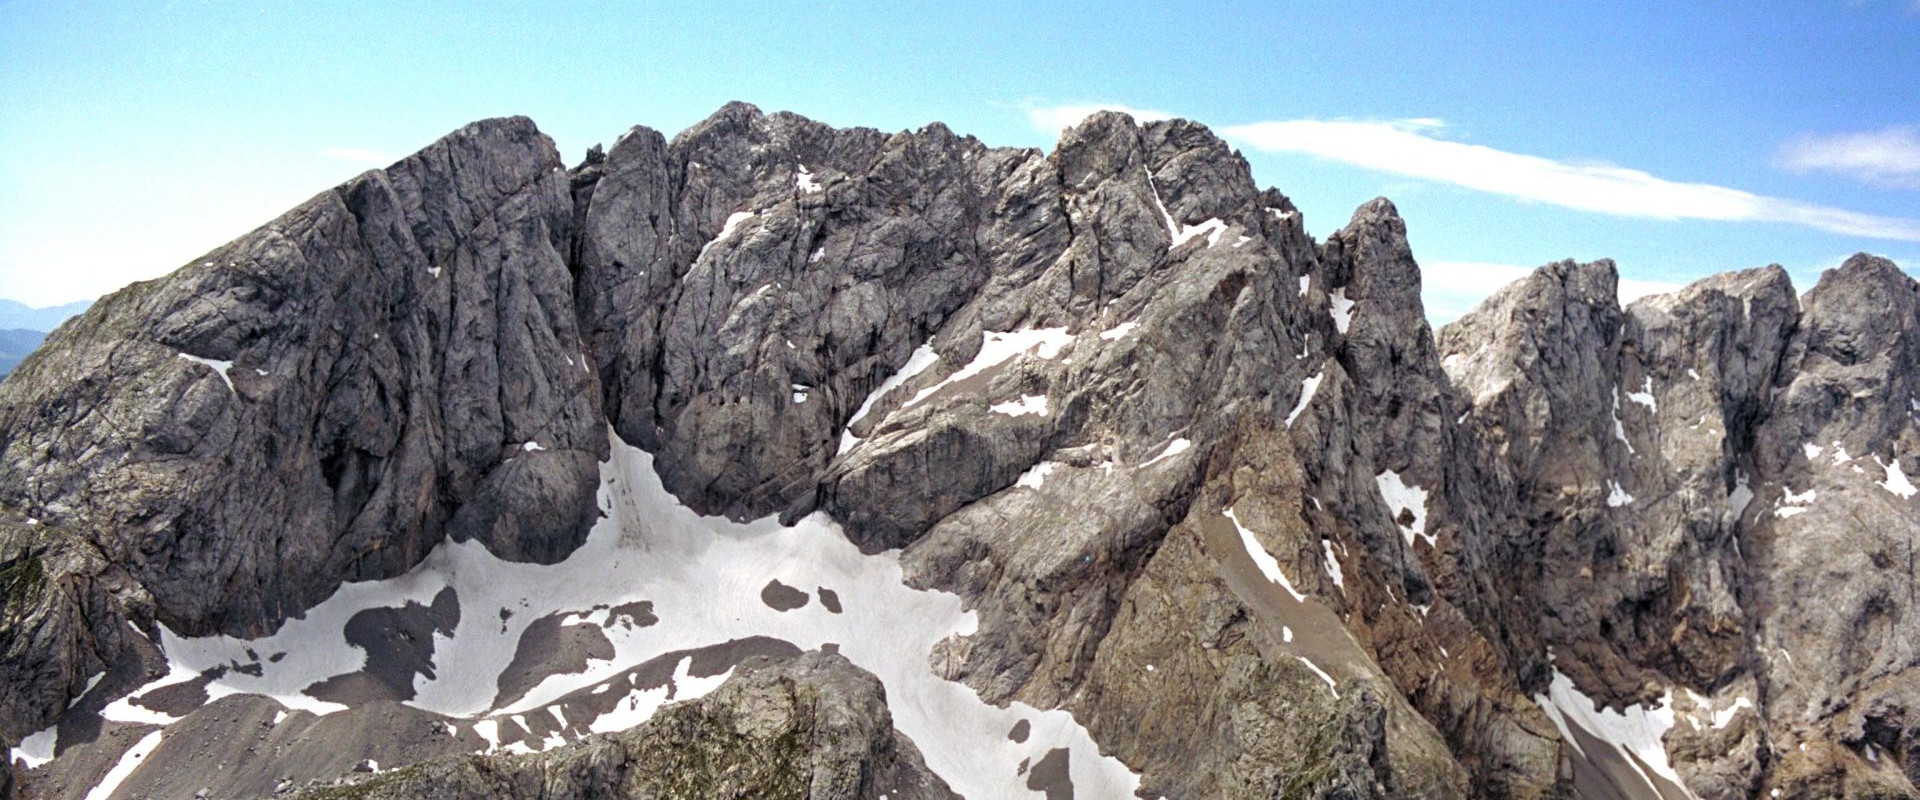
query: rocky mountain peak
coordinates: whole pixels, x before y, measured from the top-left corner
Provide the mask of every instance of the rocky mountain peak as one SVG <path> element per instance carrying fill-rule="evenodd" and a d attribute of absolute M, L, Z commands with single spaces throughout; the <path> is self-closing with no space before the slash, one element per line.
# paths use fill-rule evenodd
<path fill-rule="evenodd" d="M 126 288 L 65 327 L 0 388 L 0 737 L 20 755 L 2 786 L 31 797 L 257 796 L 278 790 L 408 797 L 433 785 L 487 797 L 766 793 L 818 797 L 1209 797 L 1810 798 L 1914 795 L 1917 666 L 1911 553 L 1919 536 L 1915 284 L 1885 259 L 1855 257 L 1800 299 L 1779 266 L 1720 275 L 1622 308 L 1612 261 L 1549 263 L 1435 334 L 1425 319 L 1408 221 L 1383 197 L 1317 243 L 1283 193 L 1257 187 L 1246 161 L 1201 124 L 1099 113 L 1066 131 L 1052 152 L 992 147 L 936 124 L 897 133 L 843 129 L 737 102 L 672 138 L 640 126 L 571 170 L 524 117 L 484 121 L 327 192 L 163 279 Z"/>

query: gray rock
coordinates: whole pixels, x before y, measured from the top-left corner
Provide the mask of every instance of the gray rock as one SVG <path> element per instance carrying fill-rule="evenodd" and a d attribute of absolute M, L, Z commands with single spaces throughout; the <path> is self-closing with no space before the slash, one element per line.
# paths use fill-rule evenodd
<path fill-rule="evenodd" d="M 955 797 L 926 767 L 913 743 L 894 730 L 880 681 L 837 655 L 810 652 L 796 657 L 746 664 L 708 697 L 666 706 L 650 721 L 623 733 L 594 736 L 549 752 L 532 755 L 474 755 L 426 761 L 340 787 L 317 788 L 293 796 L 304 798 L 539 798 L 549 800 L 588 798 L 790 798 L 809 800 L 862 800 L 882 796 L 912 800 L 949 800 Z"/>
<path fill-rule="evenodd" d="M 0 503 L 80 532 L 154 596 L 157 619 L 183 633 L 259 634 L 328 595 L 342 581 L 393 576 L 416 563 L 446 535 L 479 538 L 504 557 L 548 561 L 570 552 L 595 516 L 596 462 L 606 455 L 596 382 L 575 331 L 567 253 L 572 233 L 567 180 L 549 141 L 524 118 L 478 122 L 383 171 L 369 172 L 160 280 L 132 286 L 96 303 L 0 387 L 0 449 L 10 466 L 0 477 Z"/>

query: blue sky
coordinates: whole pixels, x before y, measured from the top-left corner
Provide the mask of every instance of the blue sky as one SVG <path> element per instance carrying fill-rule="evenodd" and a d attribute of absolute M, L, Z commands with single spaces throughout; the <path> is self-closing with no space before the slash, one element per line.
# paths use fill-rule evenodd
<path fill-rule="evenodd" d="M 1920 0 L 1828 0 L 1770 3 L 1225 3 L 1197 11 L 1192 4 L 826 2 L 709 4 L 639 2 L 290 4 L 251 2 L 90 3 L 0 0 L 0 295 L 40 306 L 99 295 L 132 280 L 157 276 L 360 171 L 406 154 L 474 118 L 525 113 L 555 138 L 567 160 L 639 123 L 673 134 L 733 98 L 830 122 L 898 130 L 938 121 L 995 145 L 1051 147 L 1060 124 L 1089 106 L 1188 116 L 1210 125 L 1246 154 L 1259 181 L 1292 195 L 1317 237 L 1339 228 L 1361 202 L 1383 193 L 1399 204 L 1428 277 L 1430 312 L 1443 319 L 1527 268 L 1558 258 L 1617 258 L 1631 293 L 1656 289 L 1725 269 L 1783 263 L 1802 288 L 1847 255 L 1865 249 L 1920 268 Z"/>

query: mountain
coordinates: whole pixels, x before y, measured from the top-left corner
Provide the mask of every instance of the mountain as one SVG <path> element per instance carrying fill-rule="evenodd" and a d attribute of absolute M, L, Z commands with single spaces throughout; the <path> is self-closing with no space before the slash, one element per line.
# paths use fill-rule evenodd
<path fill-rule="evenodd" d="M 91 306 L 92 301 L 81 301 L 53 307 L 35 308 L 14 300 L 0 299 L 0 329 L 22 329 L 38 331 L 51 331 L 68 319 L 78 315 Z"/>
<path fill-rule="evenodd" d="M 0 330 L 0 378 L 4 378 L 24 358 L 40 345 L 46 335 L 44 331 L 19 329 Z"/>
<path fill-rule="evenodd" d="M 1920 796 L 1920 615 L 1914 613 L 1920 287 L 1886 259 L 1857 255 L 1800 296 L 1778 266 L 1725 274 L 1622 308 L 1611 262 L 1548 264 L 1436 333 L 1426 322 L 1405 220 L 1382 198 L 1316 243 L 1293 204 L 1201 124 L 1098 114 L 1066 132 L 1053 151 L 993 148 L 937 125 L 888 135 L 733 104 L 672 139 L 638 126 L 570 169 L 528 119 L 489 119 L 329 191 L 162 279 L 127 287 L 55 332 L 0 393 L 0 737 L 15 747 L 8 791 L 32 798 L 230 797 L 1393 798 L 1803 798 Z"/>

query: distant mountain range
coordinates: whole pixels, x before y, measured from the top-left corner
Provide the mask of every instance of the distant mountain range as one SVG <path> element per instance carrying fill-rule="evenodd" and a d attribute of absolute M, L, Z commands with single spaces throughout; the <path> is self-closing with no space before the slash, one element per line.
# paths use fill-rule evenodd
<path fill-rule="evenodd" d="M 15 366 L 38 346 L 46 335 L 44 331 L 21 329 L 0 330 L 0 378 L 9 374 Z"/>
<path fill-rule="evenodd" d="M 92 301 L 81 301 L 48 308 L 34 308 L 17 301 L 0 299 L 0 378 L 4 378 L 18 363 L 39 346 L 45 335 L 70 317 L 77 315 L 90 307 Z"/>
<path fill-rule="evenodd" d="M 91 306 L 92 301 L 79 301 L 54 307 L 36 308 L 14 300 L 0 299 L 0 329 L 22 329 L 46 332 L 52 330 L 67 319 L 79 314 Z"/>

